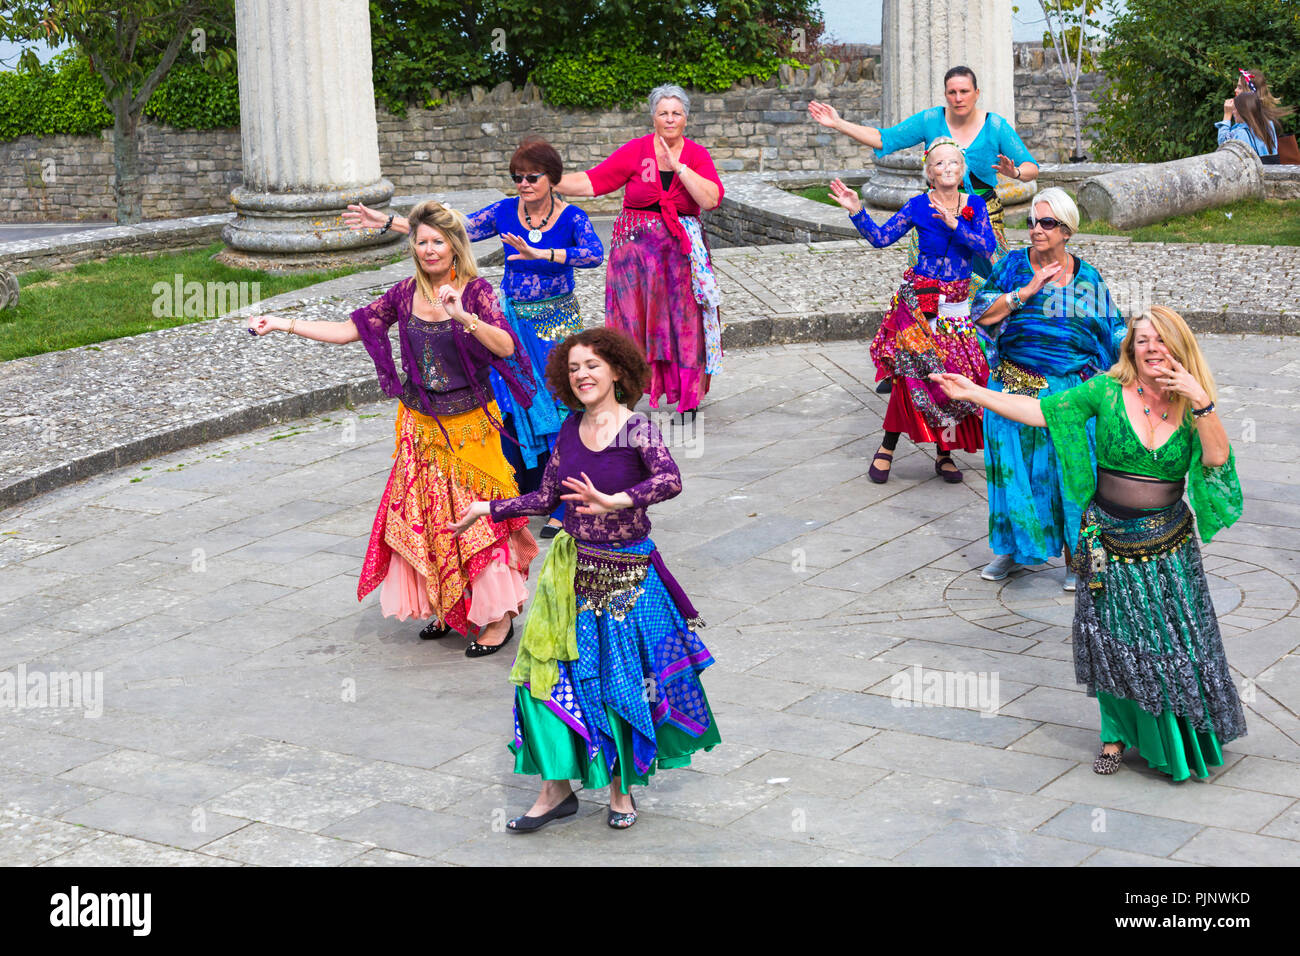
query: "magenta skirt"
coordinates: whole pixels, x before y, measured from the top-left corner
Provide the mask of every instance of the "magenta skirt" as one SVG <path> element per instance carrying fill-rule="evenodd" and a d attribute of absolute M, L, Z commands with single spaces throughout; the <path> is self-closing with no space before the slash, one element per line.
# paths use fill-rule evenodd
<path fill-rule="evenodd" d="M 650 406 L 658 409 L 661 397 L 685 412 L 696 408 L 709 388 L 709 377 L 705 370 L 705 339 L 702 311 L 692 292 L 690 256 L 681 252 L 658 213 L 624 209 L 615 222 L 607 271 L 605 324 L 626 334 L 640 345 L 651 369 Z"/>

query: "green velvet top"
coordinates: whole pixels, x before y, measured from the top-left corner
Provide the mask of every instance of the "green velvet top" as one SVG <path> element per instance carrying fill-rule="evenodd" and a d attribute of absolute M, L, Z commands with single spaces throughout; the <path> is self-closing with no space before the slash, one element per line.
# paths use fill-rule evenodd
<path fill-rule="evenodd" d="M 1095 493 L 1096 477 L 1090 458 L 1086 424 L 1091 419 L 1096 418 L 1096 466 L 1119 472 L 1174 482 L 1187 477 L 1188 495 L 1202 541 L 1208 542 L 1220 530 L 1233 524 L 1242 514 L 1243 500 L 1232 451 L 1224 465 L 1209 467 L 1201 464 L 1202 446 L 1190 411 L 1172 436 L 1153 452 L 1144 445 L 1132 425 L 1125 407 L 1121 384 L 1109 374 L 1100 374 L 1079 385 L 1041 400 L 1041 407 L 1058 456 L 1065 492 L 1080 509 L 1086 508 Z"/>

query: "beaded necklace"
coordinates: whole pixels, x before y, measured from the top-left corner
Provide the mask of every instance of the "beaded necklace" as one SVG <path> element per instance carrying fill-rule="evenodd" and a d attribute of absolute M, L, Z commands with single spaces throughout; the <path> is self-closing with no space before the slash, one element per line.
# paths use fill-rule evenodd
<path fill-rule="evenodd" d="M 1151 410 L 1144 397 L 1144 390 L 1141 384 L 1137 384 L 1137 393 L 1143 405 L 1143 409 L 1150 432 L 1150 438 L 1148 448 L 1152 455 L 1153 459 L 1156 458 L 1158 449 L 1155 432 L 1157 427 L 1151 418 Z M 1166 409 L 1161 415 L 1161 421 L 1164 422 L 1168 420 L 1168 410 Z"/>

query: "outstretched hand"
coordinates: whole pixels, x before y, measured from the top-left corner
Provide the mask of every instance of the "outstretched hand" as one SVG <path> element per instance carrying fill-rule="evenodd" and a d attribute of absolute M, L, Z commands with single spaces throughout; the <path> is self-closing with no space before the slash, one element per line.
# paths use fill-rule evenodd
<path fill-rule="evenodd" d="M 572 493 L 560 496 L 563 500 L 577 505 L 577 513 L 585 515 L 602 515 L 618 510 L 614 502 L 614 496 L 605 494 L 596 489 L 584 471 L 581 480 L 573 477 L 566 477 L 561 484 Z"/>
<path fill-rule="evenodd" d="M 463 534 L 476 520 L 489 514 L 487 501 L 474 501 L 458 521 L 446 526 L 446 530 L 450 531 L 456 536 Z"/>
<path fill-rule="evenodd" d="M 1008 178 L 1018 179 L 1018 164 L 1014 163 L 1009 157 L 999 153 L 997 162 L 995 165 L 996 172 Z"/>
<path fill-rule="evenodd" d="M 348 206 L 342 217 L 350 229 L 354 231 L 369 228 L 382 228 L 387 220 L 387 216 L 360 203 L 355 203 Z"/>
<path fill-rule="evenodd" d="M 810 101 L 808 107 L 809 114 L 818 123 L 829 128 L 835 128 L 836 124 L 840 121 L 840 117 L 836 109 L 828 104 L 821 103 L 816 101 Z"/>
<path fill-rule="evenodd" d="M 848 187 L 840 179 L 835 179 L 830 184 L 831 197 L 852 215 L 856 215 L 862 208 L 861 199 L 856 191 Z"/>
<path fill-rule="evenodd" d="M 950 400 L 976 403 L 980 389 L 968 378 L 958 373 L 933 373 L 928 376 L 929 380 L 938 385 Z"/>
<path fill-rule="evenodd" d="M 512 261 L 532 259 L 538 259 L 542 257 L 542 250 L 535 249 L 527 244 L 523 237 L 515 234 L 501 234 L 502 241 L 519 251 L 517 253 L 509 256 L 508 260 Z"/>

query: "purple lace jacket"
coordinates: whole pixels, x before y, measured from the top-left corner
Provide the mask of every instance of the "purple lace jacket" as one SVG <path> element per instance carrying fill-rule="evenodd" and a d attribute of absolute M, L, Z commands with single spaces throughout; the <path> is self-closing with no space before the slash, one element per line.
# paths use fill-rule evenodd
<path fill-rule="evenodd" d="M 508 332 L 514 345 L 514 354 L 506 359 L 496 356 L 458 323 L 450 330 L 445 323 L 426 323 L 413 315 L 413 296 L 417 294 L 414 276 L 400 281 L 375 301 L 351 313 L 351 317 L 374 364 L 380 386 L 387 395 L 400 398 L 409 408 L 437 418 L 442 414 L 457 414 L 475 406 L 486 409 L 493 396 L 487 374 L 489 368 L 497 371 L 510 390 L 512 397 L 524 407 L 530 407 L 535 388 L 531 367 L 526 353 L 502 312 L 491 285 L 483 278 L 472 279 L 461 292 L 465 311 L 479 315 L 479 320 Z M 399 376 L 393 359 L 389 330 L 396 322 L 404 378 Z M 500 430 L 500 422 L 492 422 Z"/>
<path fill-rule="evenodd" d="M 561 495 L 570 493 L 561 483 L 567 476 L 580 479 L 584 471 L 596 488 L 607 495 L 627 491 L 633 502 L 633 507 L 602 515 L 580 515 L 576 506 L 565 509 L 564 528 L 572 537 L 587 543 L 632 543 L 648 537 L 651 529 L 647 506 L 677 496 L 682 490 L 681 475 L 658 430 L 644 415 L 632 415 L 609 446 L 598 452 L 590 450 L 581 440 L 578 426 L 583 413 L 574 412 L 564 421 L 538 491 L 511 499 L 493 500 L 490 504 L 493 522 L 517 516 L 550 514 L 559 504 Z"/>

